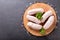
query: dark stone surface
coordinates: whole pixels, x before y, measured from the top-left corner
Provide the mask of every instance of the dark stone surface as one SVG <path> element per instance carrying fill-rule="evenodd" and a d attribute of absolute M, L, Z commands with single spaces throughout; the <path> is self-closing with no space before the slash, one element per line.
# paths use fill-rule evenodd
<path fill-rule="evenodd" d="M 59 26 L 60 22 L 60 0 L 0 0 L 0 40 L 60 40 L 60 24 Z M 55 9 L 58 16 L 58 21 L 57 26 L 53 32 L 47 36 L 41 37 L 39 37 L 33 36 L 26 31 L 23 25 L 22 18 L 22 17 L 24 13 L 24 12 L 28 6 L 34 3 L 36 3 L 37 2 L 42 2 L 46 3 L 50 5 Z"/>

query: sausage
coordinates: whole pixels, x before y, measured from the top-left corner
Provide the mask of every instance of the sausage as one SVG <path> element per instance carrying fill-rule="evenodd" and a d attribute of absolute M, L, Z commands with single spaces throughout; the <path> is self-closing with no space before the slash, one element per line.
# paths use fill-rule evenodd
<path fill-rule="evenodd" d="M 53 24 L 54 20 L 54 16 L 50 16 L 46 23 L 44 24 L 43 28 L 46 29 L 47 29 Z"/>
<path fill-rule="evenodd" d="M 28 15 L 32 15 L 37 13 L 35 12 L 42 12 L 43 14 L 44 10 L 43 8 L 36 8 L 28 11 Z"/>
<path fill-rule="evenodd" d="M 43 22 L 41 23 L 45 22 L 45 21 L 48 17 L 52 15 L 52 11 L 50 10 L 46 12 L 45 12 L 42 17 L 44 19 L 40 20 Z"/>
<path fill-rule="evenodd" d="M 42 22 L 41 21 L 37 19 L 37 18 L 33 16 L 27 15 L 27 19 L 38 24 Z"/>
<path fill-rule="evenodd" d="M 42 25 L 37 24 L 30 22 L 28 22 L 27 25 L 28 26 L 33 29 L 38 30 L 40 30 L 42 27 Z"/>

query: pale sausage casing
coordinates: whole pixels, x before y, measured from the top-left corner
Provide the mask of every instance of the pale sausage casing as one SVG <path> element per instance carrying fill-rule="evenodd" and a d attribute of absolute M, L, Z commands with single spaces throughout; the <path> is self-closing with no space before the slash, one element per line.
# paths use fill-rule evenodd
<path fill-rule="evenodd" d="M 44 24 L 43 28 L 46 29 L 47 29 L 53 24 L 54 20 L 54 16 L 50 16 L 46 23 Z"/>
<path fill-rule="evenodd" d="M 45 21 L 48 17 L 52 15 L 52 11 L 50 10 L 46 12 L 45 12 L 42 17 L 43 19 L 42 18 L 42 23 L 45 22 Z"/>
<path fill-rule="evenodd" d="M 33 29 L 38 30 L 40 30 L 42 27 L 42 25 L 37 24 L 30 22 L 28 22 L 27 25 L 28 26 Z"/>
<path fill-rule="evenodd" d="M 42 22 L 41 21 L 37 19 L 37 18 L 33 16 L 27 15 L 27 17 L 26 15 L 27 19 L 38 24 Z"/>
<path fill-rule="evenodd" d="M 36 9 L 32 9 L 28 11 L 28 15 L 32 15 L 37 13 L 35 12 L 42 12 L 43 14 L 44 10 L 43 8 L 34 8 Z"/>

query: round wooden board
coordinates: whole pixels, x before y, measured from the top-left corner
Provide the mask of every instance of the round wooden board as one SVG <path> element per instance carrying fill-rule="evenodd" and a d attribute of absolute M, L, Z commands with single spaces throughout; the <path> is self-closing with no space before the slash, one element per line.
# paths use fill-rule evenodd
<path fill-rule="evenodd" d="M 37 3 L 33 4 L 26 9 L 24 15 L 23 16 L 23 20 L 24 26 L 28 32 L 32 34 L 32 35 L 39 36 L 43 36 L 47 35 L 52 32 L 56 25 L 57 19 L 56 13 L 52 7 L 47 4 L 43 3 Z M 49 29 L 45 30 L 46 32 L 46 34 L 44 35 L 40 34 L 40 32 L 32 29 L 27 26 L 28 20 L 26 17 L 28 11 L 32 9 L 34 9 L 35 8 L 43 8 L 45 12 L 49 10 L 51 10 L 52 11 L 55 18 L 54 17 L 54 22 L 53 23 Z"/>

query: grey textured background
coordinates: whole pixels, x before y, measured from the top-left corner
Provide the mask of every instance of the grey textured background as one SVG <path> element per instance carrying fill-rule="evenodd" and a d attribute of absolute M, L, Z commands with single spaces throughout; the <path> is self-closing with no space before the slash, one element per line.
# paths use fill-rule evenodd
<path fill-rule="evenodd" d="M 0 40 L 60 40 L 60 24 L 59 26 L 60 22 L 60 0 L 0 0 Z M 26 31 L 23 25 L 22 18 L 23 15 L 25 10 L 26 10 L 27 7 L 34 3 L 36 3 L 37 2 L 43 2 L 48 4 L 52 6 L 55 10 L 58 16 L 58 21 L 57 25 L 55 29 L 50 35 L 42 37 L 39 37 L 33 36 Z"/>

